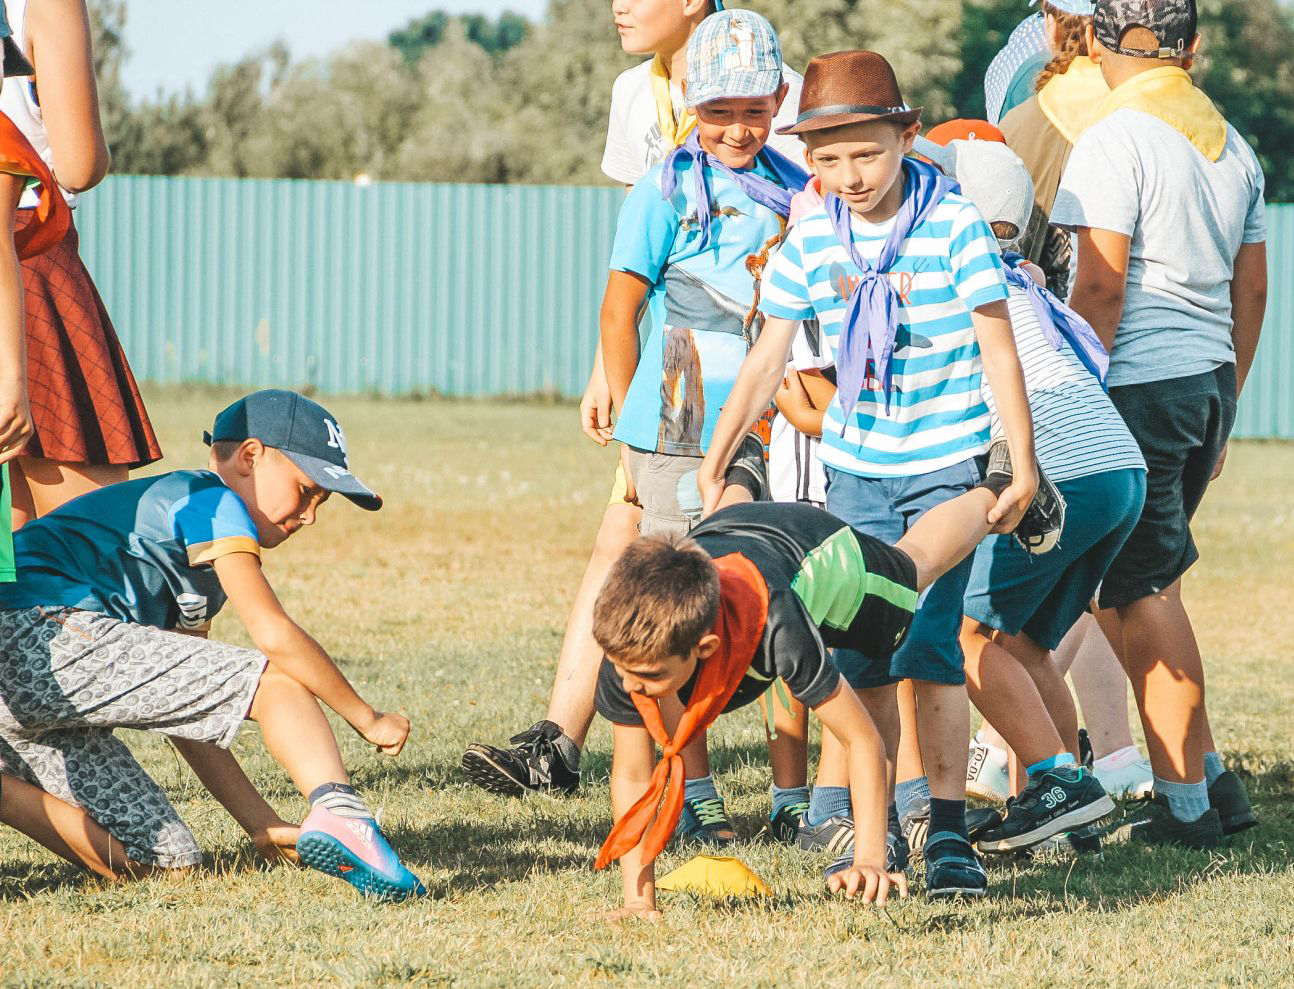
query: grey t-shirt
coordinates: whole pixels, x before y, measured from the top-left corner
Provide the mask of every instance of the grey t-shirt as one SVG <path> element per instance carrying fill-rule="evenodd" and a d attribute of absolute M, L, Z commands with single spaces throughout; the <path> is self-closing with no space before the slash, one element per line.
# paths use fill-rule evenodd
<path fill-rule="evenodd" d="M 1197 375 L 1234 361 L 1230 288 L 1236 256 L 1242 244 L 1265 242 L 1264 177 L 1256 155 L 1234 128 L 1228 126 L 1228 143 L 1218 162 L 1210 162 L 1175 127 L 1139 110 L 1120 109 L 1086 130 L 1073 150 L 1052 211 L 1052 223 L 1070 229 L 1083 227 L 1114 231 L 1131 237 L 1125 308 L 1112 353 L 1109 380 L 1111 387 Z"/>

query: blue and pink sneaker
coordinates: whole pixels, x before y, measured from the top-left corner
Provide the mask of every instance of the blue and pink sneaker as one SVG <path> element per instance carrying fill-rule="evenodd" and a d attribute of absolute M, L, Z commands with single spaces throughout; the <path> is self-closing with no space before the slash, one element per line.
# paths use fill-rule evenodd
<path fill-rule="evenodd" d="M 427 895 L 425 886 L 401 863 L 372 818 L 353 819 L 339 816 L 322 807 L 315 807 L 301 824 L 296 848 L 302 862 L 309 867 L 348 882 L 364 895 L 387 901 L 398 902 L 410 897 Z"/>

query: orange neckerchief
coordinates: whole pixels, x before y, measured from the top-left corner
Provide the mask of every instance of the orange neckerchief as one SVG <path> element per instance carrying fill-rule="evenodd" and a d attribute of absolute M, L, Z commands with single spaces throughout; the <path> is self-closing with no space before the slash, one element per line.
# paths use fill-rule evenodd
<path fill-rule="evenodd" d="M 703 663 L 692 693 L 673 739 L 666 734 L 658 702 L 635 693 L 630 695 L 649 733 L 663 749 L 662 759 L 654 771 L 648 790 L 614 826 L 599 853 L 595 867 L 601 870 L 645 840 L 646 862 L 653 861 L 671 839 L 682 810 L 685 776 L 681 750 L 718 718 L 744 677 L 763 634 L 768 614 L 768 587 L 755 565 L 741 554 L 733 553 L 714 561 L 719 571 L 721 597 L 720 612 L 713 630 L 722 641 L 717 652 Z"/>
<path fill-rule="evenodd" d="M 39 202 L 35 209 L 33 222 L 15 233 L 15 248 L 20 259 L 26 259 L 45 252 L 60 243 L 66 235 L 70 226 L 70 211 L 49 168 L 17 127 L 4 114 L 0 112 L 0 172 L 36 180 L 39 184 Z"/>

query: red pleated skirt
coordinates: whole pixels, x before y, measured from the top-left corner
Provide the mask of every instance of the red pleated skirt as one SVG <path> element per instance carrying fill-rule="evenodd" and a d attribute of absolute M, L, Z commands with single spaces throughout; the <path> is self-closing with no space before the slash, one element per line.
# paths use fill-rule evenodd
<path fill-rule="evenodd" d="M 137 467 L 159 460 L 162 454 L 136 382 L 99 293 L 79 255 L 79 239 L 74 225 L 56 248 L 21 263 L 25 295 L 29 390 L 35 433 L 24 452 L 28 456 L 83 465 Z M 30 211 L 19 211 L 18 226 L 30 222 Z"/>

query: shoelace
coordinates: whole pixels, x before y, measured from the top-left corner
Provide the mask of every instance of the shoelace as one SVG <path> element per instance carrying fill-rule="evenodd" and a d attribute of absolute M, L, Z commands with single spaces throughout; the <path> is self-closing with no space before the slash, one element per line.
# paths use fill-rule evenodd
<path fill-rule="evenodd" d="M 802 802 L 796 802 L 785 806 L 781 812 L 788 814 L 798 822 L 802 820 L 807 813 L 810 806 L 810 804 L 807 800 Z"/>
<path fill-rule="evenodd" d="M 701 825 L 705 826 L 728 825 L 729 823 L 722 798 L 702 798 L 686 802 Z"/>

